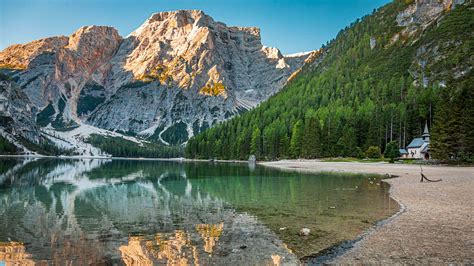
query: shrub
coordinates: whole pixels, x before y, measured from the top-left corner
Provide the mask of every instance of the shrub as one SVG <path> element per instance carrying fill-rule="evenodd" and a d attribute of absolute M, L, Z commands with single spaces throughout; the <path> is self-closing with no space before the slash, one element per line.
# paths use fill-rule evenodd
<path fill-rule="evenodd" d="M 366 153 L 366 157 L 374 159 L 380 158 L 381 156 L 381 151 L 380 147 L 376 146 L 371 146 L 367 149 Z"/>

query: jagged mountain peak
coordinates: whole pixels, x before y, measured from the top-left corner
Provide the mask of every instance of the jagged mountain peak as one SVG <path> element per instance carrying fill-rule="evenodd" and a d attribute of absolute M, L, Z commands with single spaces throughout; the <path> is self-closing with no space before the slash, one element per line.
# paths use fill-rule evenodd
<path fill-rule="evenodd" d="M 41 55 L 47 53 L 55 53 L 61 51 L 70 50 L 75 52 L 79 56 L 99 57 L 106 56 L 111 56 L 120 43 L 122 39 L 117 30 L 112 27 L 91 25 L 81 27 L 69 36 L 56 36 L 37 40 L 24 44 L 16 44 L 8 47 L 4 50 L 0 52 L 0 64 L 1 68 L 21 69 L 26 69 L 32 61 Z M 101 51 L 93 50 L 101 46 Z M 110 49 L 111 52 L 105 51 Z"/>
<path fill-rule="evenodd" d="M 73 50 L 79 51 L 81 47 L 92 46 L 99 42 L 107 41 L 112 42 L 119 43 L 122 39 L 118 32 L 115 28 L 107 26 L 101 26 L 92 25 L 88 26 L 84 26 L 75 31 L 74 33 L 69 36 L 68 44 L 66 48 Z"/>
<path fill-rule="evenodd" d="M 26 69 L 29 65 L 31 61 L 41 54 L 45 52 L 51 51 L 55 51 L 60 48 L 66 46 L 68 43 L 68 37 L 64 36 L 57 36 L 37 40 L 24 44 L 15 44 L 8 47 L 0 52 L 0 68 L 21 69 Z"/>
<path fill-rule="evenodd" d="M 169 11 L 153 13 L 148 20 L 149 22 L 153 22 L 164 21 L 171 18 L 178 19 L 186 24 L 191 22 L 192 23 L 195 21 L 192 21 L 198 19 L 202 17 L 206 17 L 212 20 L 212 18 L 204 13 L 202 10 L 177 10 L 175 11 Z M 181 26 L 185 24 L 178 25 L 176 26 Z"/>
<path fill-rule="evenodd" d="M 179 135 L 187 135 L 181 141 L 201 130 L 238 113 L 253 107 L 279 90 L 291 74 L 303 65 L 309 53 L 289 58 L 284 57 L 277 48 L 265 47 L 261 44 L 260 29 L 255 27 L 228 26 L 197 10 L 179 10 L 179 11 L 155 13 L 125 39 L 113 60 L 107 86 L 117 91 L 137 82 L 145 82 L 147 87 L 164 87 L 173 89 L 167 92 L 168 106 L 164 107 L 148 106 L 146 111 L 139 108 L 126 115 L 134 118 L 125 120 L 115 113 L 115 104 L 96 112 L 90 116 L 89 122 L 98 126 L 116 130 L 136 132 L 147 136 L 152 135 L 168 143 L 173 143 L 161 135 L 169 131 L 179 130 Z M 130 89 L 128 97 L 135 98 L 137 89 Z M 182 98 L 193 103 L 182 105 Z M 174 128 L 177 123 L 179 129 Z M 135 121 L 147 121 L 138 123 Z M 143 112 L 147 113 L 145 118 Z"/>
<path fill-rule="evenodd" d="M 223 31 L 244 32 L 260 39 L 260 29 L 256 27 L 228 26 L 224 23 L 215 20 L 204 12 L 200 10 L 179 10 L 177 11 L 171 11 L 154 13 L 136 30 L 132 32 L 129 36 L 134 36 L 136 37 L 142 34 L 146 30 L 154 34 L 163 34 L 163 30 L 173 30 L 185 28 L 185 31 L 195 28 L 205 28 L 214 31 Z"/>
<path fill-rule="evenodd" d="M 223 27 L 227 27 L 234 30 L 245 31 L 256 36 L 260 36 L 260 29 L 257 27 L 233 26 L 227 26 L 224 22 L 215 21 L 211 16 L 207 15 L 204 11 L 200 10 L 178 10 L 176 11 L 169 11 L 153 13 L 144 23 L 140 28 L 147 26 L 151 24 L 156 24 L 171 23 L 167 25 L 169 26 L 177 28 L 192 24 L 197 24 L 198 26 L 205 27 L 211 26 L 212 27 L 217 25 Z"/>
<path fill-rule="evenodd" d="M 255 27 L 240 27 L 236 26 L 228 27 L 225 23 L 217 22 L 200 10 L 179 10 L 179 11 L 155 13 L 142 25 L 128 36 L 128 41 L 131 45 L 123 46 L 129 51 L 119 51 L 119 54 L 129 54 L 124 60 L 124 68 L 131 73 L 134 79 L 143 80 L 149 80 L 153 76 L 162 83 L 187 89 L 192 88 L 198 90 L 207 86 L 211 87 L 217 84 L 223 84 L 225 88 L 234 88 L 235 86 L 229 72 L 232 68 L 232 61 L 242 53 L 263 57 L 269 60 L 276 60 L 276 69 L 291 69 L 292 62 L 287 63 L 278 48 L 263 47 L 260 35 L 260 29 Z"/>
<path fill-rule="evenodd" d="M 283 57 L 282 53 L 281 52 L 278 48 L 272 47 L 263 46 L 262 49 L 268 56 L 270 58 L 278 59 Z"/>
<path fill-rule="evenodd" d="M 291 74 L 302 66 L 309 55 L 286 57 L 276 48 L 264 47 L 261 42 L 260 29 L 255 27 L 228 26 L 215 20 L 200 10 L 180 10 L 153 14 L 140 27 L 123 39 L 113 27 L 92 25 L 81 27 L 68 37 L 54 37 L 6 49 L 0 53 L 0 63 L 7 69 L 10 65 L 19 66 L 14 78 L 27 94 L 40 117 L 44 118 L 41 127 L 56 128 L 63 130 L 86 123 L 103 129 L 134 134 L 171 144 L 181 144 L 195 134 L 221 121 L 254 107 L 278 91 L 287 81 Z"/>
<path fill-rule="evenodd" d="M 198 10 L 180 10 L 176 11 L 172 11 L 153 13 L 143 24 L 128 36 L 137 36 L 141 35 L 144 31 L 151 32 L 158 34 L 162 34 L 163 29 L 172 29 L 181 28 L 195 24 L 199 23 L 203 26 L 215 23 L 213 19 L 202 11 Z"/>

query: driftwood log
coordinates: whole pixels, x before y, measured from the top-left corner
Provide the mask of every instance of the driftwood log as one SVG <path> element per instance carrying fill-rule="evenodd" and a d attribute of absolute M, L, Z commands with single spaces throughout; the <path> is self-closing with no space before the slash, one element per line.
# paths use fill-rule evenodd
<path fill-rule="evenodd" d="M 426 177 L 423 173 L 423 171 L 421 166 L 420 164 L 421 174 L 420 172 L 421 176 L 420 182 L 425 182 L 423 181 L 432 182 L 438 182 L 442 181 L 442 179 L 434 180 L 432 180 Z"/>
<path fill-rule="evenodd" d="M 421 174 L 421 178 L 420 182 L 425 182 L 423 181 L 432 182 L 437 182 L 442 181 L 442 179 L 434 180 L 428 179 L 422 172 Z"/>

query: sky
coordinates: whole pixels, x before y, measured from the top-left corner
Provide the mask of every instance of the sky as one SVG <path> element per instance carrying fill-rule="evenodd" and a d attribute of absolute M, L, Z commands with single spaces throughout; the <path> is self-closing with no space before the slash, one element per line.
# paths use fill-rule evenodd
<path fill-rule="evenodd" d="M 358 18 L 371 13 L 375 9 L 391 1 L 389 0 L 0 0 L 0 50 L 17 43 L 23 43 L 46 37 L 61 35 L 69 35 L 82 26 L 89 25 L 105 25 L 115 27 L 122 36 L 126 36 L 141 25 L 151 14 L 162 11 L 170 11 L 182 9 L 200 9 L 215 19 L 231 26 L 255 26 L 261 29 L 262 41 L 264 45 L 278 48 L 285 54 L 314 50 L 320 48 L 322 44 L 335 37 L 339 31 Z"/>

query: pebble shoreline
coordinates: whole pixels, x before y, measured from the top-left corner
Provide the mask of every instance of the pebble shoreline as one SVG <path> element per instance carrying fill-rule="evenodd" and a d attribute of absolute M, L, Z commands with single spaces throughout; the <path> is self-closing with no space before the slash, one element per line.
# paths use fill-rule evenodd
<path fill-rule="evenodd" d="M 474 262 L 474 167 L 427 166 L 423 166 L 423 174 L 432 179 L 443 179 L 437 183 L 420 182 L 420 165 L 377 163 L 323 162 L 315 160 L 286 160 L 281 161 L 260 163 L 266 166 L 308 172 L 317 172 L 326 171 L 335 172 L 371 173 L 395 175 L 399 177 L 385 180 L 391 187 L 391 196 L 402 204 L 404 211 L 365 236 L 350 249 L 330 262 L 336 264 L 437 264 L 456 263 L 469 264 Z"/>

